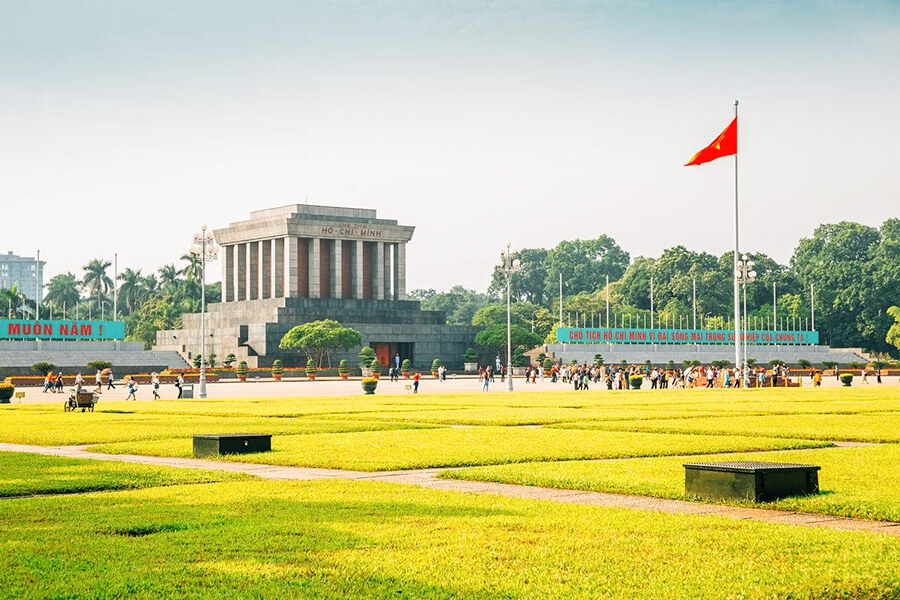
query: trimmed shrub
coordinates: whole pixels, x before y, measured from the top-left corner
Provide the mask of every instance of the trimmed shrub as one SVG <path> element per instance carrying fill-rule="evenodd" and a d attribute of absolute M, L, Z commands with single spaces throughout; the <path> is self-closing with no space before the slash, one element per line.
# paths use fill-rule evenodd
<path fill-rule="evenodd" d="M 402 360 L 400 369 L 402 373 L 411 373 L 412 371 L 412 365 L 411 360 L 407 358 Z"/>
<path fill-rule="evenodd" d="M 96 360 L 86 363 L 89 370 L 102 370 L 113 367 L 113 365 L 110 361 L 100 360 Z"/>
<path fill-rule="evenodd" d="M 50 372 L 54 372 L 57 371 L 57 365 L 47 362 L 42 361 L 36 363 L 31 366 L 31 370 L 45 376 Z"/>
<path fill-rule="evenodd" d="M 339 364 L 338 368 L 338 372 L 339 374 L 343 373 L 347 373 L 351 372 L 349 367 L 346 359 L 342 359 Z"/>
<path fill-rule="evenodd" d="M 273 375 L 282 375 L 284 371 L 283 363 L 280 359 L 276 359 L 273 363 L 271 371 Z"/>
<path fill-rule="evenodd" d="M 431 372 L 434 373 L 438 372 L 439 368 L 443 365 L 439 358 L 435 358 L 432 363 L 431 368 Z"/>
<path fill-rule="evenodd" d="M 477 362 L 478 358 L 477 352 L 473 348 L 469 347 L 464 351 L 463 358 L 464 362 L 472 363 Z"/>
<path fill-rule="evenodd" d="M 364 346 L 358 355 L 359 362 L 360 368 L 371 368 L 372 363 L 376 360 L 376 355 L 374 349 L 369 346 Z"/>
<path fill-rule="evenodd" d="M 246 361 L 240 361 L 236 369 L 236 374 L 241 375 L 246 375 L 248 371 L 248 366 Z"/>

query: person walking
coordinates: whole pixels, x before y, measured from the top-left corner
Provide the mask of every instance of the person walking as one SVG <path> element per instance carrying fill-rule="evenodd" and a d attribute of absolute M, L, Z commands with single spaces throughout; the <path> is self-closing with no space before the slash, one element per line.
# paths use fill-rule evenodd
<path fill-rule="evenodd" d="M 414 380 L 413 387 L 413 394 L 417 394 L 418 389 L 421 376 L 419 372 L 415 372 L 413 379 Z"/>
<path fill-rule="evenodd" d="M 160 384 L 159 375 L 155 372 L 151 372 L 151 383 L 153 395 L 153 400 L 159 400 L 160 398 L 158 392 Z"/>
<path fill-rule="evenodd" d="M 63 393 L 63 374 L 60 372 L 58 372 L 55 379 L 55 387 L 54 391 L 58 393 Z"/>
<path fill-rule="evenodd" d="M 127 386 L 128 394 L 125 401 L 132 400 L 136 401 L 136 395 L 137 383 L 133 375 L 128 380 Z"/>
<path fill-rule="evenodd" d="M 177 398 L 180 399 L 182 398 L 183 390 L 184 379 L 182 373 L 178 373 L 175 381 L 175 385 L 178 390 Z"/>
<path fill-rule="evenodd" d="M 47 393 L 48 390 L 52 388 L 53 375 L 52 371 L 46 374 L 45 377 L 44 387 L 42 393 Z"/>
<path fill-rule="evenodd" d="M 110 369 L 108 373 L 107 374 L 107 389 L 115 389 L 114 381 L 115 381 L 114 375 L 112 370 Z"/>
<path fill-rule="evenodd" d="M 489 392 L 490 377 L 487 371 L 482 376 L 482 391 L 484 392 Z"/>
<path fill-rule="evenodd" d="M 102 387 L 102 374 L 100 369 L 98 369 L 95 375 L 96 393 L 101 393 Z"/>

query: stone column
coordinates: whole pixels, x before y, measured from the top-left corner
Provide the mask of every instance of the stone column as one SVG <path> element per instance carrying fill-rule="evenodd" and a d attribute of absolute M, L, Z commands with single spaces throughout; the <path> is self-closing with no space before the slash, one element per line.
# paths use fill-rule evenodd
<path fill-rule="evenodd" d="M 353 268 L 354 272 L 353 279 L 353 298 L 358 299 L 363 299 L 364 294 L 363 277 L 364 270 L 363 265 L 364 252 L 363 249 L 363 240 L 355 240 L 354 245 Z"/>
<path fill-rule="evenodd" d="M 375 243 L 373 274 L 373 298 L 379 300 L 384 300 L 384 242 L 379 241 Z"/>
<path fill-rule="evenodd" d="M 236 258 L 235 262 L 236 268 L 235 272 L 236 290 L 236 299 L 240 301 L 247 300 L 247 255 L 246 244 L 235 244 L 235 250 Z"/>
<path fill-rule="evenodd" d="M 258 284 L 259 298 L 264 299 L 271 297 L 271 240 L 260 240 L 258 243 L 259 247 L 258 251 L 259 259 L 259 280 Z"/>
<path fill-rule="evenodd" d="M 310 245 L 308 254 L 309 258 L 308 262 L 309 268 L 309 285 L 310 289 L 309 294 L 310 298 L 321 298 L 320 287 L 320 238 L 312 238 L 309 242 Z"/>
<path fill-rule="evenodd" d="M 396 250 L 396 258 L 394 268 L 395 279 L 394 284 L 395 297 L 399 300 L 406 300 L 406 261 L 405 242 L 397 243 Z"/>
<path fill-rule="evenodd" d="M 259 246 L 258 242 L 248 242 L 247 245 L 247 297 L 251 300 L 259 299 L 258 279 L 259 281 Z"/>
<path fill-rule="evenodd" d="M 295 298 L 298 296 L 297 283 L 297 237 L 288 236 L 283 241 L 285 247 L 284 251 L 283 272 L 284 297 L 289 298 Z"/>
<path fill-rule="evenodd" d="M 234 262 L 233 246 L 222 246 L 222 266 L 223 270 L 222 277 L 222 300 L 226 302 L 234 301 L 234 282 L 233 278 L 234 270 L 233 260 Z"/>
<path fill-rule="evenodd" d="M 331 268 L 331 297 L 338 299 L 342 298 L 342 240 L 336 238 L 332 243 Z"/>
<path fill-rule="evenodd" d="M 392 281 L 391 277 L 392 269 L 392 262 L 391 258 L 392 254 L 392 244 L 386 243 L 383 246 L 383 295 L 384 299 L 392 299 Z"/>
<path fill-rule="evenodd" d="M 270 286 L 269 297 L 274 298 L 280 297 L 279 291 L 277 286 L 280 273 L 278 267 L 276 248 L 280 240 L 276 239 L 273 239 L 269 241 L 270 268 L 269 277 Z"/>

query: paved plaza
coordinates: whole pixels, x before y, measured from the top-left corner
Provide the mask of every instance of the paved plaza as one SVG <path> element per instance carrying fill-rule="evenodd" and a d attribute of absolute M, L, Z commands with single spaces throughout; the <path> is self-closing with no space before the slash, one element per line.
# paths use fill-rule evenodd
<path fill-rule="evenodd" d="M 207 384 L 208 399 L 248 398 L 325 397 L 362 396 L 360 379 L 321 379 L 313 381 L 302 379 L 286 379 L 279 382 L 269 378 L 250 379 L 246 382 L 228 381 Z M 429 375 L 421 378 L 418 394 L 439 394 L 482 393 L 482 384 L 476 376 L 467 375 L 448 378 L 444 381 L 437 381 Z M 548 379 L 526 384 L 523 377 L 514 377 L 514 393 L 518 391 L 572 391 L 572 385 L 560 382 L 553 383 Z M 387 377 L 381 377 L 375 395 L 411 394 L 413 381 L 402 378 L 398 381 L 391 382 Z M 62 402 L 65 394 L 43 393 L 40 387 L 22 388 L 17 389 L 25 393 L 24 402 Z M 116 390 L 107 390 L 104 384 L 101 399 L 124 400 L 128 389 L 119 381 Z M 488 394 L 506 394 L 506 383 L 497 378 L 489 386 Z M 164 400 L 177 398 L 177 390 L 174 385 L 162 385 L 159 392 Z M 138 387 L 137 397 L 139 401 L 151 400 L 153 394 L 150 386 L 145 384 Z M 882 386 L 900 386 L 900 376 L 883 377 Z M 824 377 L 822 387 L 840 387 L 841 383 L 833 377 Z M 857 377 L 852 385 L 862 388 L 877 387 L 874 376 L 870 376 L 870 383 L 863 385 Z M 602 385 L 591 385 L 590 391 L 608 392 Z M 662 399 L 671 390 L 651 390 Z M 811 379 L 803 378 L 803 388 L 812 387 Z M 194 384 L 194 397 L 198 398 L 199 386 Z M 645 382 L 645 387 L 649 387 L 649 382 Z"/>

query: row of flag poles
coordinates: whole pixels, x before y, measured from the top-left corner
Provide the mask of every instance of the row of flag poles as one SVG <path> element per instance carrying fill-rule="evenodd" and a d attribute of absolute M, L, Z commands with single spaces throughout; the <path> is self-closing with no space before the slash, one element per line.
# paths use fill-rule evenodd
<path fill-rule="evenodd" d="M 700 165 L 727 156 L 734 156 L 734 267 L 733 271 L 734 285 L 735 367 L 740 368 L 745 367 L 741 359 L 741 346 L 740 301 L 738 274 L 739 246 L 739 216 L 738 193 L 738 158 L 737 145 L 738 101 L 734 100 L 734 117 L 730 124 L 707 146 L 695 154 L 684 166 Z"/>

